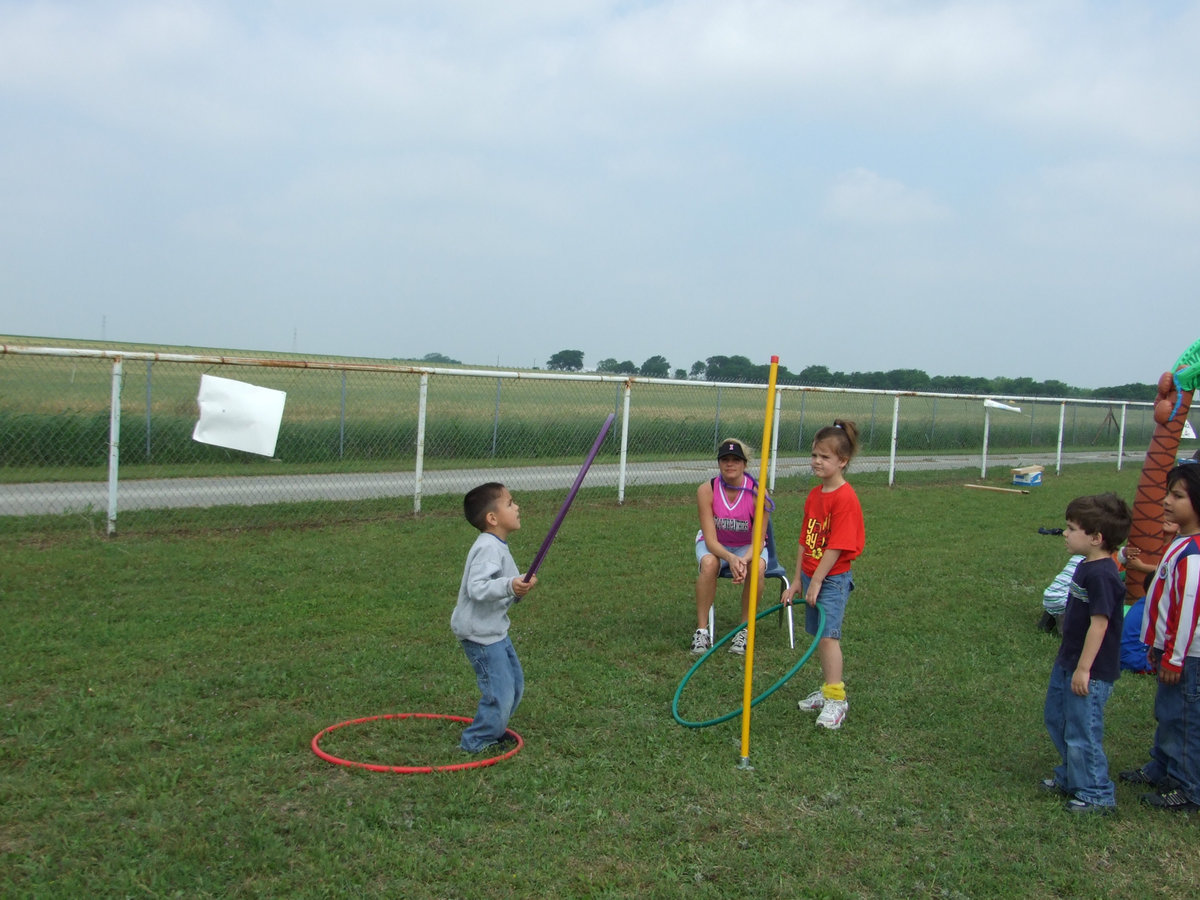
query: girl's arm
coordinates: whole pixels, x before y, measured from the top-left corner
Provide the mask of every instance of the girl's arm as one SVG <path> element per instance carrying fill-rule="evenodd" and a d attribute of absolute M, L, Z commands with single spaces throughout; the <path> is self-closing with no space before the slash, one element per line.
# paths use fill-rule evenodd
<path fill-rule="evenodd" d="M 805 595 L 805 602 L 814 608 L 824 579 L 840 557 L 842 550 L 826 548 L 815 571 L 811 577 L 808 589 Z"/>

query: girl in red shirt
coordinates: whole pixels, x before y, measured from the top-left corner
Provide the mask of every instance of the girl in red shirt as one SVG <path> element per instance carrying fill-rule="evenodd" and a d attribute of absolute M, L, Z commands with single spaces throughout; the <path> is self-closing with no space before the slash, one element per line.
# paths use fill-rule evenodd
<path fill-rule="evenodd" d="M 819 622 L 818 605 L 825 614 L 825 621 L 816 653 L 822 670 L 823 686 L 798 703 L 800 710 L 820 711 L 816 725 L 833 730 L 841 727 L 849 707 L 843 678 L 842 625 L 849 596 L 854 586 L 851 571 L 851 562 L 862 553 L 865 543 L 865 528 L 861 506 L 853 489 L 845 477 L 846 468 L 858 448 L 858 430 L 852 421 L 835 420 L 834 424 L 818 431 L 812 445 L 811 469 L 819 482 L 806 497 L 794 578 L 783 596 L 783 602 L 790 604 L 798 591 L 807 603 L 806 630 L 816 636 Z"/>

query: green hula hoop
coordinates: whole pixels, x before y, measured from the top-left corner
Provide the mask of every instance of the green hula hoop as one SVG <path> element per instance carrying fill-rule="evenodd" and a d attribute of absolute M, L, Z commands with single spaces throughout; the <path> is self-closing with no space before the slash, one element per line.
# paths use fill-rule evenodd
<path fill-rule="evenodd" d="M 672 715 L 679 724 L 689 728 L 702 728 L 722 723 L 739 715 L 744 711 L 739 708 L 719 717 L 702 721 L 690 721 L 681 717 L 678 710 L 679 701 L 685 686 L 700 667 L 714 652 L 731 640 L 736 633 L 747 625 L 743 622 L 717 642 L 699 658 L 684 676 L 675 693 L 672 703 Z M 794 666 L 780 679 L 761 694 L 752 700 L 750 706 L 754 707 L 788 682 L 809 659 L 817 649 L 824 628 L 825 614 L 823 609 L 817 604 L 819 618 L 818 622 L 817 633 L 809 647 Z M 782 609 L 784 604 L 780 603 L 765 610 L 756 616 L 756 621 L 775 611 Z"/>

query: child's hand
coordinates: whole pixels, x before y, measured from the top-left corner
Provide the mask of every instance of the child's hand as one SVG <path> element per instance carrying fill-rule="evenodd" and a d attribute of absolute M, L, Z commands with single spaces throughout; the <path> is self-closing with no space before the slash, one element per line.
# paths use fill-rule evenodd
<path fill-rule="evenodd" d="M 1078 669 L 1072 675 L 1071 687 L 1072 693 L 1078 696 L 1086 696 L 1089 694 L 1090 672 Z"/>
<path fill-rule="evenodd" d="M 789 584 L 788 588 L 783 593 L 781 596 L 781 602 L 786 606 L 791 606 L 793 602 L 795 594 L 798 588 L 798 584 Z"/>
<path fill-rule="evenodd" d="M 746 561 L 740 556 L 734 555 L 733 559 L 728 562 L 732 578 L 733 584 L 740 584 L 744 582 L 746 577 L 747 571 Z"/>
<path fill-rule="evenodd" d="M 815 608 L 817 604 L 817 600 L 824 580 L 810 579 L 808 589 L 805 595 L 805 601 L 809 607 Z"/>
<path fill-rule="evenodd" d="M 1123 550 L 1126 560 L 1134 560 L 1139 558 L 1141 554 L 1141 549 L 1138 547 L 1130 545 L 1126 545 Z"/>
<path fill-rule="evenodd" d="M 523 574 L 512 579 L 512 585 L 513 591 L 516 597 L 520 598 L 526 595 L 537 583 L 537 576 L 535 575 L 530 577 L 529 581 L 525 581 Z"/>

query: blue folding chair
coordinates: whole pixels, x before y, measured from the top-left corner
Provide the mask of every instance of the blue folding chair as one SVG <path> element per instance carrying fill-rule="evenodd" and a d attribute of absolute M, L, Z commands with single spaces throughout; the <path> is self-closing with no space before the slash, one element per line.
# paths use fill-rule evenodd
<path fill-rule="evenodd" d="M 768 515 L 764 541 L 767 552 L 767 561 L 764 574 L 764 578 L 775 578 L 780 580 L 779 599 L 790 584 L 786 570 L 779 560 L 777 555 L 774 536 L 772 518 Z M 790 646 L 794 649 L 794 623 L 791 605 L 785 607 L 787 614 Z M 709 612 L 709 635 L 710 645 L 715 639 L 715 630 L 714 603 Z M 722 566 L 718 578 L 732 579 L 732 572 L 726 567 Z M 780 609 L 779 625 L 781 626 L 784 610 Z"/>

